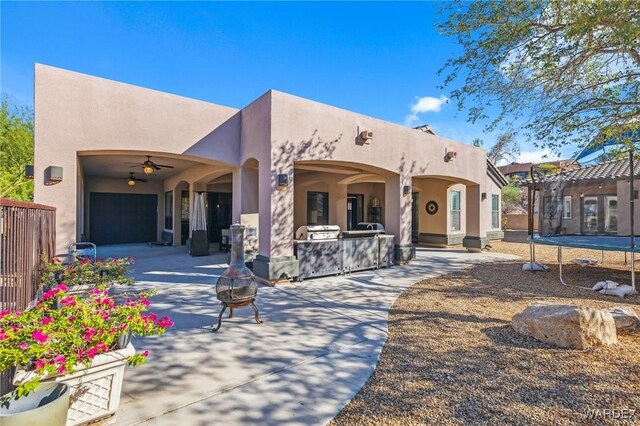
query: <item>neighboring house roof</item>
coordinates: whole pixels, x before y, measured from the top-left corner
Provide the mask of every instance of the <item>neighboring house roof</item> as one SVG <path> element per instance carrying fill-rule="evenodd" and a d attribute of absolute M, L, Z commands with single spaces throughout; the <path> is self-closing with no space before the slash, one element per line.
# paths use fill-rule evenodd
<path fill-rule="evenodd" d="M 543 177 L 536 177 L 537 180 L 551 181 L 561 179 L 569 181 L 586 180 L 599 180 L 610 179 L 614 180 L 630 178 L 630 167 L 628 158 L 620 160 L 614 160 L 565 172 L 553 175 L 547 175 Z M 634 176 L 637 177 L 640 175 L 640 161 L 634 162 Z"/>
<path fill-rule="evenodd" d="M 487 173 L 489 176 L 496 184 L 500 189 L 507 185 L 508 181 L 500 171 L 491 161 L 487 159 Z"/>

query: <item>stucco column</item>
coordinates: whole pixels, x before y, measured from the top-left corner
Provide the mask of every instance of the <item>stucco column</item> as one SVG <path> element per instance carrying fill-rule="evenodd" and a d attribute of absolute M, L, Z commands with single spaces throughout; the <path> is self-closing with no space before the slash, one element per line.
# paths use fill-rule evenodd
<path fill-rule="evenodd" d="M 259 220 L 259 254 L 254 261 L 254 273 L 259 276 L 268 280 L 291 279 L 298 275 L 298 263 L 293 254 L 294 220 L 294 171 L 293 162 L 282 164 L 282 158 L 277 168 L 264 166 L 262 161 L 259 167 L 259 209 L 260 213 Z M 278 185 L 278 174 L 288 175 L 288 185 L 282 189 Z"/>
<path fill-rule="evenodd" d="M 463 241 L 463 246 L 470 251 L 481 251 L 490 242 L 486 236 L 487 225 L 483 226 L 482 219 L 483 215 L 488 215 L 484 208 L 488 202 L 486 196 L 485 200 L 481 200 L 482 189 L 480 185 L 466 185 L 466 235 Z"/>
<path fill-rule="evenodd" d="M 412 201 L 411 192 L 411 184 L 412 180 L 411 176 L 405 175 L 395 175 L 385 180 L 385 216 L 384 220 L 385 230 L 387 234 L 391 234 L 395 236 L 395 256 L 396 262 L 407 262 L 413 258 L 415 254 L 415 248 L 412 243 L 411 236 L 411 225 L 412 221 L 411 212 Z M 405 186 L 409 187 L 408 194 L 404 195 L 403 192 Z"/>
<path fill-rule="evenodd" d="M 259 192 L 258 181 L 258 172 L 254 169 L 241 167 L 234 170 L 232 176 L 233 176 L 232 219 L 233 223 L 241 223 L 241 214 L 259 213 L 258 205 L 259 201 L 258 196 Z"/>
<path fill-rule="evenodd" d="M 341 231 L 347 231 L 347 189 L 348 185 L 344 184 L 336 184 L 336 188 L 335 195 L 336 193 L 335 203 L 333 203 L 335 210 L 335 215 L 336 219 L 335 223 L 340 227 Z"/>
<path fill-rule="evenodd" d="M 173 240 L 172 245 L 177 246 L 181 245 L 182 230 L 181 229 L 182 222 L 181 217 L 182 210 L 181 206 L 182 194 L 182 185 L 179 185 L 173 189 Z M 164 216 L 163 219 L 163 224 L 161 234 L 164 232 Z M 164 198 L 163 200 L 163 208 L 164 206 Z M 166 212 L 164 214 L 166 217 Z"/>

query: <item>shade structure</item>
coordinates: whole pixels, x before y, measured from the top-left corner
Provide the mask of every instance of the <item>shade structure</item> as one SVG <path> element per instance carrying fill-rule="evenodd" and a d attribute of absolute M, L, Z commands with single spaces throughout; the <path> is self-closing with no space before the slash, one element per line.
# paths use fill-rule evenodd
<path fill-rule="evenodd" d="M 194 231 L 206 231 L 207 229 L 206 212 L 204 194 L 202 193 L 194 193 L 194 201 L 192 211 L 192 215 L 190 223 L 190 236 L 193 237 Z"/>

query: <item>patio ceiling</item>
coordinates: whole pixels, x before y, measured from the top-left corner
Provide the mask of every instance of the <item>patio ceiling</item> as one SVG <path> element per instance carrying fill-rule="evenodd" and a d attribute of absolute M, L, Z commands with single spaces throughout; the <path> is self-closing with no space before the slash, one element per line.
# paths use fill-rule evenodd
<path fill-rule="evenodd" d="M 156 170 L 150 175 L 145 175 L 141 167 L 126 163 L 141 163 L 146 160 L 146 156 L 142 154 L 132 154 L 130 155 L 92 155 L 80 156 L 79 160 L 85 176 L 89 177 L 120 178 L 124 179 L 128 177 L 130 172 L 134 172 L 137 177 L 152 180 L 163 180 L 179 173 L 190 167 L 202 164 L 198 162 L 186 159 L 171 158 L 167 157 L 153 155 L 151 160 L 158 164 L 174 166 L 174 169 L 164 168 L 160 170 Z"/>

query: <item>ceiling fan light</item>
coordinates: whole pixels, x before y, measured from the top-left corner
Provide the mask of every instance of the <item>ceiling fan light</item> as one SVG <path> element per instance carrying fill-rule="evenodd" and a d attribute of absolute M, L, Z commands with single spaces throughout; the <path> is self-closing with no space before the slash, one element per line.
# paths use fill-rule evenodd
<path fill-rule="evenodd" d="M 128 185 L 132 187 L 135 186 L 136 182 L 134 179 L 129 179 L 128 181 Z"/>
<path fill-rule="evenodd" d="M 152 174 L 154 172 L 154 168 L 153 167 L 149 165 L 145 165 L 143 168 L 144 173 L 148 175 Z"/>

